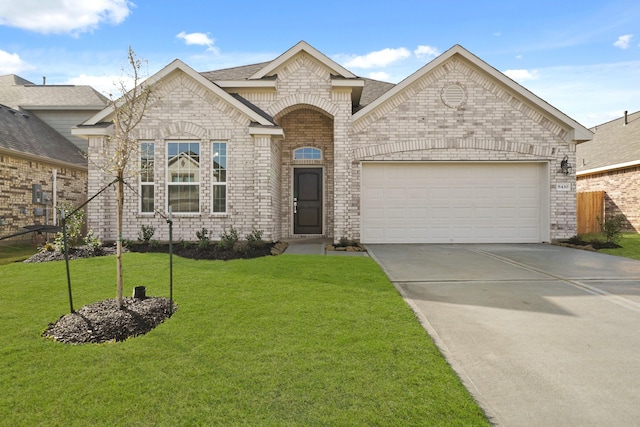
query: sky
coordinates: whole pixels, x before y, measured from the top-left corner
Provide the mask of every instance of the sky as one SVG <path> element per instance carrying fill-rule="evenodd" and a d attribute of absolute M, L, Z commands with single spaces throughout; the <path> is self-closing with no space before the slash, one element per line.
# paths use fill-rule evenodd
<path fill-rule="evenodd" d="M 0 0 L 0 75 L 16 74 L 34 83 L 61 84 L 90 85 L 104 94 L 114 94 L 116 82 L 123 81 L 129 46 L 145 64 L 144 74 L 152 75 L 177 58 L 200 72 L 273 60 L 297 43 L 303 40 L 357 75 L 395 83 L 399 82 L 457 43 L 584 126 L 591 127 L 622 116 L 624 111 L 640 111 L 640 2 L 636 0 L 540 0 L 536 2 L 476 0 L 440 1 L 425 0 L 300 2 L 276 0 L 267 1 L 169 0 Z"/>

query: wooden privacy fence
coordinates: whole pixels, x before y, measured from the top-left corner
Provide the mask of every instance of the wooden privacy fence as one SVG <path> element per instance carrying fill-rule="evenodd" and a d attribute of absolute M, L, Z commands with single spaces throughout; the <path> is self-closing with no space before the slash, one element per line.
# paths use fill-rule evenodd
<path fill-rule="evenodd" d="M 605 193 L 604 191 L 596 191 L 592 192 L 585 192 L 577 193 L 577 234 L 579 235 L 583 234 L 596 233 L 601 231 L 598 219 L 603 220 L 605 211 L 604 197 Z"/>

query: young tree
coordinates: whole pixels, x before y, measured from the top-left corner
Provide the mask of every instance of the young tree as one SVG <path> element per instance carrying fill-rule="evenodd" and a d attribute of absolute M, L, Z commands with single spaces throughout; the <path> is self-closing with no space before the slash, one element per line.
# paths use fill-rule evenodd
<path fill-rule="evenodd" d="M 139 147 L 133 131 L 139 125 L 153 100 L 154 89 L 149 85 L 143 83 L 142 72 L 143 61 L 138 58 L 130 46 L 128 52 L 129 80 L 122 79 L 115 83 L 122 96 L 117 99 L 111 99 L 110 106 L 112 113 L 113 129 L 104 146 L 103 164 L 97 166 L 116 180 L 116 194 L 117 250 L 116 254 L 117 266 L 117 307 L 122 308 L 123 300 L 122 245 L 122 238 L 125 178 L 136 175 L 139 171 L 135 169 Z M 127 90 L 127 85 L 133 85 L 133 89 Z"/>

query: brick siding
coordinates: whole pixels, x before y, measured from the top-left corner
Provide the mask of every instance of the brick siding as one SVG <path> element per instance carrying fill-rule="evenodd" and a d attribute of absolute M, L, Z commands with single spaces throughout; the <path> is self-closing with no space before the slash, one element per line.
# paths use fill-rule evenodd
<path fill-rule="evenodd" d="M 49 203 L 48 220 L 46 205 L 33 203 L 32 194 L 32 184 L 38 184 L 42 186 L 42 191 L 53 195 L 53 170 L 57 169 L 57 199 L 58 205 L 66 202 L 78 206 L 86 199 L 87 171 L 79 168 L 63 167 L 40 161 L 0 154 L 0 218 L 0 238 L 23 230 L 23 226 L 38 224 L 53 224 L 53 206 Z M 29 234 L 14 238 L 18 240 L 28 240 L 32 238 Z M 42 208 L 42 215 L 36 214 L 36 208 Z"/>
<path fill-rule="evenodd" d="M 272 72 L 277 75 L 276 89 L 245 90 L 239 94 L 269 114 L 284 131 L 284 138 L 248 134 L 249 119 L 213 92 L 179 70 L 162 80 L 160 99 L 150 110 L 138 129 L 138 139 L 156 142 L 155 205 L 160 212 L 166 212 L 165 144 L 170 140 L 188 140 L 201 142 L 201 165 L 200 214 L 175 216 L 174 235 L 175 240 L 195 240 L 195 232 L 205 226 L 215 239 L 225 227 L 233 226 L 243 235 L 255 228 L 263 230 L 267 239 L 293 238 L 292 199 L 292 175 L 294 167 L 316 165 L 324 170 L 324 235 L 338 241 L 341 237 L 360 239 L 360 174 L 362 161 L 531 161 L 548 163 L 548 173 L 551 240 L 570 237 L 576 233 L 575 197 L 575 176 L 558 173 L 560 162 L 565 155 L 575 165 L 575 145 L 568 140 L 569 130 L 551 120 L 464 60 L 452 58 L 414 82 L 404 90 L 364 116 L 352 117 L 351 93 L 348 88 L 332 87 L 330 69 L 302 51 Z M 211 141 L 228 141 L 228 212 L 224 215 L 210 215 L 211 191 Z M 159 214 L 139 214 L 137 195 L 127 189 L 124 239 L 135 239 L 142 225 L 156 226 L 156 239 L 166 240 L 169 234 L 165 219 Z M 105 192 L 90 209 L 90 225 L 104 239 L 115 239 L 114 192 Z M 452 83 L 464 88 L 465 100 L 453 109 L 442 100 L 443 90 Z M 320 148 L 323 153 L 322 161 L 293 161 L 293 149 L 306 146 Z M 89 195 L 94 194 L 111 180 L 93 166 L 90 172 Z M 103 137 L 92 137 L 89 142 L 90 157 L 97 163 L 103 156 Z M 557 191 L 557 184 L 570 184 L 570 191 Z M 138 184 L 135 177 L 128 180 L 135 189 Z"/>
<path fill-rule="evenodd" d="M 577 177 L 577 192 L 605 191 L 605 215 L 607 218 L 617 214 L 622 214 L 626 217 L 625 227 L 625 231 L 640 232 L 640 195 L 638 185 L 640 181 L 640 167 L 629 168 Z"/>

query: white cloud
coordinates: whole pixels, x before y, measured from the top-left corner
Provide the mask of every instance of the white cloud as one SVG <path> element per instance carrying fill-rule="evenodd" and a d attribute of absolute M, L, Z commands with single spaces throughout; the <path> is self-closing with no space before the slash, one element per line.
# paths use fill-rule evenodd
<path fill-rule="evenodd" d="M 619 37 L 618 38 L 613 44 L 614 46 L 619 48 L 622 49 L 628 49 L 630 45 L 631 40 L 633 36 L 632 34 L 626 34 L 628 35 L 623 35 Z"/>
<path fill-rule="evenodd" d="M 34 67 L 30 65 L 21 59 L 18 54 L 14 53 L 12 54 L 2 50 L 0 50 L 0 75 L 11 74 L 17 74 L 23 71 L 28 70 L 34 69 Z"/>
<path fill-rule="evenodd" d="M 219 53 L 219 49 L 214 46 L 215 39 L 210 38 L 208 34 L 196 32 L 192 33 L 187 33 L 183 31 L 176 35 L 176 37 L 184 41 L 188 45 L 192 45 L 207 46 L 207 50 L 215 53 Z"/>
<path fill-rule="evenodd" d="M 18 1 L 0 1 L 0 25 L 12 26 L 26 30 L 45 34 L 52 33 L 70 33 L 76 35 L 80 33 L 94 30 L 102 23 L 119 24 L 128 17 L 134 4 L 127 0 L 22 0 Z"/>
<path fill-rule="evenodd" d="M 63 84 L 78 85 L 87 85 L 92 87 L 99 92 L 108 97 L 117 98 L 122 95 L 120 86 L 122 82 L 128 91 L 133 88 L 133 79 L 127 76 L 115 75 L 108 75 L 100 76 L 81 74 L 79 76 L 73 77 L 62 83 Z"/>
<path fill-rule="evenodd" d="M 381 71 L 377 72 L 372 72 L 368 74 L 369 78 L 376 80 L 384 81 L 388 81 L 390 79 L 390 75 L 387 72 Z"/>
<path fill-rule="evenodd" d="M 405 48 L 400 48 L 394 49 L 390 48 L 386 48 L 379 51 L 372 52 L 362 56 L 353 56 L 347 59 L 346 60 L 343 65 L 348 68 L 362 68 L 362 69 L 378 67 L 383 67 L 400 60 L 405 59 L 411 56 L 411 54 L 409 50 Z"/>
<path fill-rule="evenodd" d="M 535 80 L 539 79 L 539 72 L 536 70 L 531 70 L 531 71 L 523 69 L 517 70 L 505 70 L 503 73 L 512 79 L 516 81 L 521 82 L 529 80 Z"/>
<path fill-rule="evenodd" d="M 423 60 L 429 60 L 439 55 L 440 55 L 440 51 L 434 47 L 423 45 L 419 45 L 415 51 L 414 49 L 414 53 L 417 58 Z"/>

